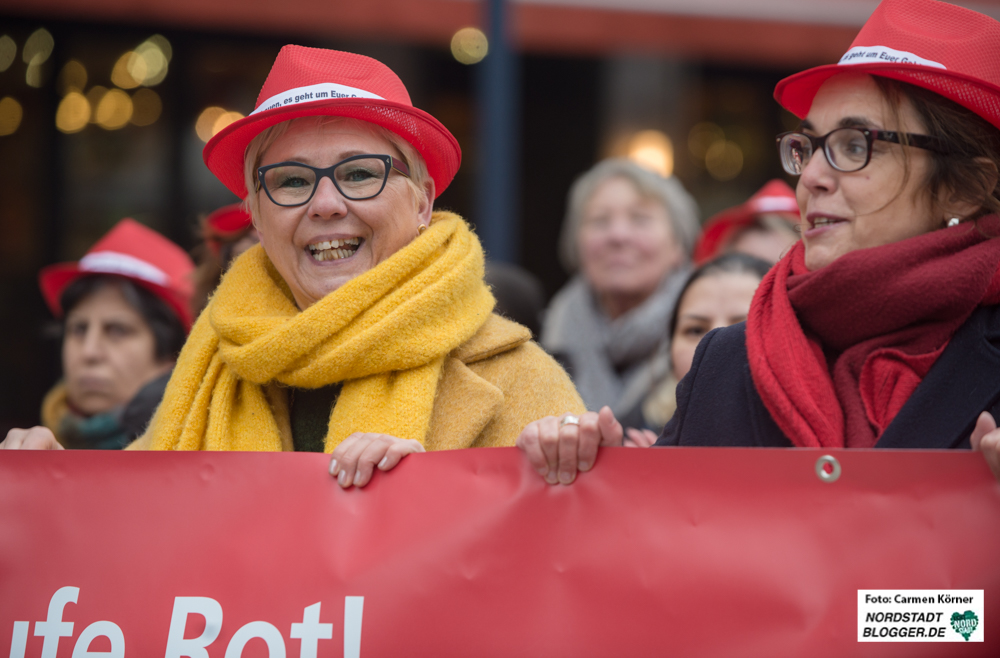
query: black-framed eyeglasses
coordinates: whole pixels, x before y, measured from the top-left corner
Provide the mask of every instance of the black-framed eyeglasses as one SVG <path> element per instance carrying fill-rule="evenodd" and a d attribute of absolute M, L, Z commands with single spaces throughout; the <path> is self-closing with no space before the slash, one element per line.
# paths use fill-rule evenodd
<path fill-rule="evenodd" d="M 782 165 L 786 172 L 793 175 L 800 175 L 814 153 L 822 149 L 830 165 L 835 169 L 842 172 L 854 172 L 862 169 L 869 164 L 872 154 L 873 143 L 878 140 L 900 144 L 904 135 L 909 146 L 937 152 L 945 152 L 941 140 L 931 136 L 900 132 L 848 127 L 836 129 L 820 137 L 816 137 L 799 132 L 786 132 L 777 136 L 777 143 Z"/>
<path fill-rule="evenodd" d="M 351 200 L 364 200 L 378 196 L 384 189 L 391 169 L 408 178 L 410 173 L 406 163 L 389 155 L 363 154 L 347 158 L 327 168 L 318 168 L 294 161 L 282 162 L 261 167 L 257 169 L 258 191 L 262 186 L 271 201 L 277 205 L 287 207 L 299 206 L 309 202 L 323 177 L 328 177 L 343 196 Z"/>

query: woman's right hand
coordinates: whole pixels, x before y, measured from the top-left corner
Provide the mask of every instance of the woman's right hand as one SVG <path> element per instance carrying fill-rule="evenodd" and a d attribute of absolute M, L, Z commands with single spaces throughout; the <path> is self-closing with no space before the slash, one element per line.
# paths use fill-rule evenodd
<path fill-rule="evenodd" d="M 599 446 L 622 446 L 623 428 L 606 405 L 599 413 L 587 412 L 578 417 L 578 423 L 564 423 L 563 420 L 572 415 L 551 416 L 529 423 L 521 433 L 516 443 L 534 468 L 550 484 L 571 484 L 575 479 L 578 472 L 591 470 L 596 460 Z"/>
<path fill-rule="evenodd" d="M 8 432 L 4 441 L 0 443 L 0 449 L 15 450 L 63 450 L 63 446 L 59 444 L 54 435 L 47 427 L 36 426 L 29 429 L 14 428 Z"/>

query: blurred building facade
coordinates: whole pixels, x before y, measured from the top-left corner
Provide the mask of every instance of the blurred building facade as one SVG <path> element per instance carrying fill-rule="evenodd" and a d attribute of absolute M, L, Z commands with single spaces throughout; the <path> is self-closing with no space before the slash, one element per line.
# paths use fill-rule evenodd
<path fill-rule="evenodd" d="M 258 0 L 147 0 L 141 4 L 123 0 L 0 0 L 0 338 L 0 431 L 37 422 L 40 397 L 59 376 L 58 345 L 36 283 L 37 270 L 50 263 L 79 258 L 89 245 L 124 216 L 134 217 L 190 249 L 198 217 L 236 199 L 203 167 L 200 148 L 215 131 L 251 110 L 274 57 L 284 43 L 348 50 L 376 57 L 400 74 L 416 105 L 440 119 L 459 139 L 464 155 L 462 171 L 437 203 L 476 221 L 475 180 L 484 165 L 478 147 L 477 77 L 484 44 L 461 28 L 485 27 L 485 3 L 471 0 L 303 0 L 280 3 Z M 837 61 L 877 3 L 873 0 L 760 0 L 522 0 L 509 3 L 507 33 L 517 60 L 517 217 L 511 219 L 516 261 L 540 277 L 549 295 L 565 281 L 555 247 L 571 180 L 603 156 L 629 155 L 679 177 L 700 201 L 704 217 L 746 198 L 768 179 L 783 176 L 773 145 L 773 136 L 798 124 L 770 98 L 776 81 L 810 65 Z M 1000 0 L 960 3 L 1000 18 Z"/>

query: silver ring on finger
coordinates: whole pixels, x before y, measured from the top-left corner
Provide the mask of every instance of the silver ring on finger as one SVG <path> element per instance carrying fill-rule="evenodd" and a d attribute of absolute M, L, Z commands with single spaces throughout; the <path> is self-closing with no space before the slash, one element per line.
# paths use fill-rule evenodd
<path fill-rule="evenodd" d="M 559 425 L 560 429 L 567 425 L 579 425 L 579 418 L 576 416 L 571 414 L 567 414 L 560 420 Z"/>

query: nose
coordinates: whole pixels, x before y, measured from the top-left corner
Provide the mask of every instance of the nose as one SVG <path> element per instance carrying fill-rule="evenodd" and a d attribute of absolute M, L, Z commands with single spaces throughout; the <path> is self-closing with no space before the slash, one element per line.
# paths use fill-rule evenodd
<path fill-rule="evenodd" d="M 798 185 L 804 187 L 812 194 L 819 194 L 828 193 L 836 189 L 837 179 L 840 173 L 831 166 L 823 149 L 818 149 L 810 158 L 803 168 Z"/>
<path fill-rule="evenodd" d="M 92 322 L 88 326 L 82 340 L 81 353 L 87 362 L 94 362 L 99 361 L 103 358 L 104 352 L 104 346 L 101 328 L 97 322 Z"/>
<path fill-rule="evenodd" d="M 316 190 L 312 198 L 309 202 L 309 216 L 316 219 L 330 219 L 343 216 L 347 214 L 346 198 L 338 190 L 329 176 L 324 176 L 318 181 Z"/>

